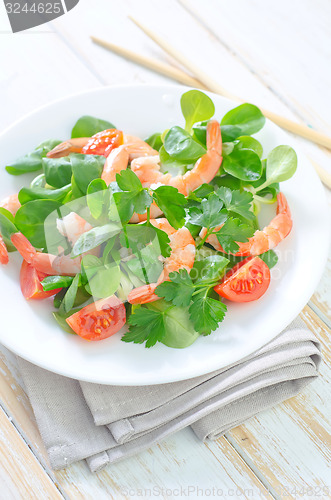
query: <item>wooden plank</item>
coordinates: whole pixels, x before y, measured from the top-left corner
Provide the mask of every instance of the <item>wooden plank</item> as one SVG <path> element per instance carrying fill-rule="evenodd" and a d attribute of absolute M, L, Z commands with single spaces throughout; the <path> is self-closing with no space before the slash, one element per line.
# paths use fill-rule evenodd
<path fill-rule="evenodd" d="M 16 358 L 13 356 L 3 348 L 3 352 L 0 352 L 0 385 L 1 403 L 5 409 L 6 413 L 19 424 L 21 422 L 25 423 L 23 431 L 25 436 L 27 436 L 29 441 L 33 443 L 36 454 L 46 457 L 46 452 L 36 425 L 33 412 L 26 395 L 22 387 L 22 382 L 16 364 Z"/>
<path fill-rule="evenodd" d="M 331 381 L 330 363 L 331 359 L 330 331 L 307 305 L 300 316 L 315 334 L 322 344 L 324 360 L 322 364 L 320 377 L 297 396 L 249 421 L 245 424 L 230 431 L 226 436 L 255 473 L 263 475 L 271 486 L 273 491 L 280 495 L 288 488 L 291 492 L 304 488 L 304 498 L 308 497 L 308 488 L 313 486 L 316 499 L 320 488 L 330 487 L 330 475 L 329 464 L 331 457 L 331 427 L 329 417 L 331 410 L 331 401 L 329 397 L 329 385 Z M 324 494 L 321 489 L 320 493 L 323 498 L 329 498 Z"/>
<path fill-rule="evenodd" d="M 311 301 L 317 309 L 316 311 L 318 315 L 318 310 L 320 310 L 327 319 L 331 322 L 331 294 L 330 290 L 331 276 L 331 259 L 328 260 L 327 266 L 317 289 L 313 296 L 312 295 Z"/>
<path fill-rule="evenodd" d="M 169 82 L 168 79 L 134 64 L 129 64 L 126 60 L 95 45 L 90 39 L 90 35 L 95 35 L 101 38 L 109 39 L 122 46 L 143 52 L 146 45 L 146 41 L 143 35 L 134 33 L 133 25 L 127 17 L 128 11 L 127 1 L 119 2 L 104 0 L 98 0 L 98 9 L 92 8 L 82 1 L 75 8 L 75 15 L 79 19 L 79 23 L 73 23 L 70 14 L 57 19 L 52 23 L 52 27 L 77 57 L 103 84 L 112 85 L 135 83 L 160 83 Z"/>
<path fill-rule="evenodd" d="M 1 34 L 0 53 L 0 64 L 1 68 L 0 81 L 1 107 L 0 122 L 0 131 L 25 114 L 51 101 L 85 89 L 93 88 L 100 85 L 99 81 L 75 56 L 72 52 L 57 35 L 51 32 L 39 32 L 29 36 L 22 34 Z"/>
<path fill-rule="evenodd" d="M 6 500 L 17 499 L 34 499 L 39 500 L 44 498 L 58 500 L 64 498 L 57 488 L 46 473 L 34 455 L 29 449 L 4 412 L 0 409 L 0 458 L 1 466 L 0 471 L 1 497 Z"/>

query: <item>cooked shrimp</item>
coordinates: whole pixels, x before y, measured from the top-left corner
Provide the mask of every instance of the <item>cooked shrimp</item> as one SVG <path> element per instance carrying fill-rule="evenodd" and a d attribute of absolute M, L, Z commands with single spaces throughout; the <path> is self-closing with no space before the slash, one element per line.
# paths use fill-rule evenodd
<path fill-rule="evenodd" d="M 93 229 L 93 226 L 84 219 L 74 212 L 70 213 L 61 219 L 57 219 L 57 228 L 59 232 L 62 236 L 66 237 L 73 247 L 81 235 Z M 84 256 L 88 254 L 98 256 L 100 255 L 100 247 L 98 246 L 84 253 Z"/>
<path fill-rule="evenodd" d="M 4 208 L 10 212 L 11 214 L 15 216 L 18 210 L 21 206 L 21 205 L 18 199 L 18 195 L 17 193 L 7 197 L 0 202 L 0 208 Z"/>
<path fill-rule="evenodd" d="M 219 124 L 216 120 L 209 120 L 207 127 L 207 151 L 196 163 L 192 170 L 188 171 L 184 175 L 180 175 L 173 177 L 169 174 L 163 174 L 160 170 L 160 160 L 158 155 L 151 155 L 145 158 L 139 158 L 132 161 L 131 168 L 139 178 L 144 187 L 149 187 L 154 184 L 170 185 L 178 189 L 179 192 L 187 196 L 189 192 L 194 190 L 204 183 L 209 183 L 216 175 L 222 163 L 222 141 L 221 132 Z"/>
<path fill-rule="evenodd" d="M 112 151 L 106 159 L 101 177 L 106 183 L 108 186 L 112 182 L 116 180 L 116 174 L 127 168 L 129 161 L 129 154 L 126 149 L 125 145 L 122 145 Z"/>
<path fill-rule="evenodd" d="M 151 147 L 148 143 L 137 137 L 124 134 L 124 144 L 130 156 L 129 161 L 131 162 L 135 159 L 142 157 L 151 156 L 159 153 Z"/>
<path fill-rule="evenodd" d="M 259 255 L 275 247 L 290 233 L 293 224 L 292 222 L 290 209 L 287 201 L 283 193 L 279 193 L 277 196 L 277 215 L 272 220 L 269 225 L 262 230 L 257 230 L 251 238 L 249 238 L 248 242 L 238 242 L 239 248 L 238 252 L 234 255 L 242 256 Z M 206 241 L 212 245 L 217 251 L 224 251 L 214 234 L 213 234 L 208 237 Z M 206 228 L 203 228 L 200 233 L 200 237 L 203 238 L 206 234 Z M 221 227 L 215 229 L 220 229 Z"/>
<path fill-rule="evenodd" d="M 116 180 L 116 174 L 127 168 L 129 163 L 138 158 L 148 156 L 152 154 L 157 154 L 157 152 L 146 143 L 140 139 L 129 136 L 124 136 L 124 145 L 120 146 L 112 151 L 107 158 L 104 166 L 101 178 L 105 181 L 107 185 Z M 126 142 L 127 137 L 136 141 L 134 142 Z"/>
<path fill-rule="evenodd" d="M 128 134 L 124 134 L 124 144 L 129 144 L 133 143 L 138 144 L 148 145 L 147 143 L 140 138 L 139 137 Z"/>
<path fill-rule="evenodd" d="M 81 153 L 83 147 L 86 145 L 90 138 L 82 137 L 84 138 L 75 138 L 65 141 L 58 145 L 46 154 L 48 158 L 59 158 L 67 156 L 72 153 Z"/>
<path fill-rule="evenodd" d="M 73 246 L 81 235 L 86 232 L 91 230 L 94 227 L 73 211 L 71 213 L 67 215 L 61 219 L 57 219 L 56 224 L 57 224 L 57 228 L 60 234 L 68 239 Z"/>
<path fill-rule="evenodd" d="M 159 299 L 159 297 L 154 293 L 157 286 L 161 283 L 169 280 L 169 274 L 178 270 L 181 269 L 191 270 L 193 266 L 195 257 L 195 241 L 187 228 L 183 227 L 177 230 L 174 229 L 164 217 L 159 219 L 151 219 L 151 222 L 155 227 L 164 231 L 168 234 L 170 241 L 171 252 L 170 256 L 165 259 L 164 268 L 157 282 L 158 283 L 147 284 L 143 286 L 133 289 L 128 296 L 128 301 L 132 304 L 141 304 L 151 302 Z"/>
<path fill-rule="evenodd" d="M 22 233 L 15 233 L 11 239 L 13 244 L 25 260 L 33 266 L 36 270 L 49 275 L 75 275 L 80 271 L 82 256 L 79 256 L 73 259 L 68 255 L 63 254 L 64 249 L 59 246 L 59 255 L 55 255 L 36 251 L 27 238 Z M 76 213 L 72 212 L 61 219 L 57 219 L 57 228 L 60 234 L 66 237 L 73 246 L 80 236 L 84 233 L 92 229 L 91 225 Z M 95 255 L 99 255 L 99 249 L 96 248 L 84 254 L 90 253 Z"/>
<path fill-rule="evenodd" d="M 17 212 L 21 205 L 18 199 L 18 194 L 13 194 L 4 199 L 0 202 L 0 207 L 5 209 L 9 211 L 12 215 L 16 215 Z M 9 260 L 8 250 L 4 241 L 3 238 L 0 232 L 0 263 L 4 265 L 8 264 Z"/>
<path fill-rule="evenodd" d="M 0 233 L 0 263 L 4 265 L 8 264 L 9 260 L 8 250 L 2 237 Z"/>
<path fill-rule="evenodd" d="M 150 216 L 153 220 L 163 214 L 162 210 L 157 206 L 155 202 L 153 202 L 150 207 Z M 137 223 L 145 221 L 147 218 L 147 214 L 146 212 L 142 214 L 134 213 L 129 222 L 132 223 Z"/>
<path fill-rule="evenodd" d="M 157 154 L 136 159 L 132 160 L 131 167 L 132 171 L 137 175 L 141 182 L 144 187 L 152 187 L 156 184 L 169 184 L 172 178 L 170 174 L 163 174 L 160 170 L 160 158 L 158 152 Z"/>
<path fill-rule="evenodd" d="M 35 249 L 26 237 L 21 233 L 16 233 L 11 236 L 12 245 L 13 244 L 25 260 L 30 264 L 38 271 L 50 275 L 65 275 L 74 276 L 81 271 L 81 256 L 77 257 L 74 259 L 70 258 L 70 255 L 58 255 L 60 256 L 39 252 Z"/>

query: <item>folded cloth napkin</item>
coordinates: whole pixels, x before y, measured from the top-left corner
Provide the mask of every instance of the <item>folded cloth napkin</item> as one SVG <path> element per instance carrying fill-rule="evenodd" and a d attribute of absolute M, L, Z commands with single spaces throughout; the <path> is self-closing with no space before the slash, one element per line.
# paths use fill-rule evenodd
<path fill-rule="evenodd" d="M 320 345 L 314 336 L 300 319 L 296 320 L 277 337 L 251 355 L 234 364 L 208 374 L 191 379 L 173 383 L 148 386 L 110 386 L 81 382 L 49 372 L 19 358 L 19 365 L 41 434 L 47 449 L 52 467 L 56 469 L 63 468 L 85 458 L 92 472 L 98 471 L 107 465 L 137 453 L 178 430 L 190 425 L 200 439 L 214 439 L 258 413 L 296 394 L 318 375 L 318 368 L 321 360 Z"/>

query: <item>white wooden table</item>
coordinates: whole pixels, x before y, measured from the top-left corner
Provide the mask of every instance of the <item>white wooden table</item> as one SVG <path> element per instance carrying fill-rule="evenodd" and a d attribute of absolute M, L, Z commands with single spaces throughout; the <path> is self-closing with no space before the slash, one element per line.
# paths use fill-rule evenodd
<path fill-rule="evenodd" d="M 259 0 L 229 2 L 225 0 L 139 0 L 80 0 L 78 6 L 65 16 L 48 24 L 20 34 L 11 34 L 2 1 L 0 7 L 0 129 L 42 104 L 78 91 L 110 84 L 138 82 L 167 82 L 164 78 L 121 59 L 92 44 L 88 35 L 94 34 L 142 53 L 172 63 L 159 48 L 138 30 L 127 18 L 128 13 L 136 16 L 164 36 L 232 92 L 273 111 L 331 134 L 330 63 L 331 41 L 331 4 L 329 0 L 280 0 L 274 2 Z M 86 499 L 159 498 L 213 496 L 252 498 L 330 498 L 325 488 L 331 489 L 330 454 L 330 426 L 331 404 L 329 386 L 331 380 L 330 303 L 330 265 L 318 288 L 301 315 L 322 343 L 324 358 L 320 378 L 298 396 L 234 429 L 215 442 L 201 444 L 188 428 L 135 457 L 109 467 L 101 473 L 92 475 L 84 463 L 76 464 L 61 472 L 51 471 L 17 367 L 14 355 L 3 347 L 0 352 L 0 386 L 1 396 L 0 419 L 0 499 Z M 302 148 L 312 160 L 330 171 L 331 152 L 300 140 Z M 200 18 L 205 28 L 196 22 Z"/>

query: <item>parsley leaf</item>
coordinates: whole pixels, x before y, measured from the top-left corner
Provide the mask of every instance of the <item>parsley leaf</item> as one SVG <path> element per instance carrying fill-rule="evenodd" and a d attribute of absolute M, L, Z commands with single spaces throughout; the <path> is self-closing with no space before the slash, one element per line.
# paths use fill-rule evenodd
<path fill-rule="evenodd" d="M 241 223 L 240 219 L 229 218 L 219 230 L 219 231 L 215 233 L 219 242 L 223 248 L 225 252 L 231 253 L 235 253 L 238 251 L 239 247 L 236 242 L 244 242 L 248 241 L 248 238 L 252 236 L 255 230 L 250 226 L 246 224 Z"/>
<path fill-rule="evenodd" d="M 161 186 L 154 190 L 153 195 L 155 201 L 158 206 L 163 212 L 165 216 L 173 228 L 177 229 L 181 228 L 184 224 L 185 220 L 185 211 L 184 207 L 187 203 L 186 199 L 184 195 L 178 192 L 177 188 L 170 186 Z"/>
<path fill-rule="evenodd" d="M 189 306 L 195 287 L 193 283 L 191 278 L 186 269 L 180 269 L 179 272 L 170 273 L 169 278 L 172 280 L 161 283 L 156 289 L 155 292 L 159 297 L 163 297 L 167 301 L 172 301 L 176 306 L 181 307 L 181 306 L 185 307 Z"/>
<path fill-rule="evenodd" d="M 169 237 L 166 232 L 156 227 L 155 227 L 148 223 L 144 223 L 151 226 L 154 230 L 158 239 L 159 245 L 160 245 L 161 255 L 164 257 L 169 257 L 171 252 L 170 244 L 169 246 L 170 241 Z"/>
<path fill-rule="evenodd" d="M 157 342 L 161 342 L 170 347 L 181 348 L 189 346 L 196 340 L 199 335 L 195 330 L 190 318 L 187 307 L 176 307 L 170 303 L 162 299 L 155 302 L 144 305 L 135 310 L 129 319 L 130 327 L 129 331 L 122 338 L 125 342 L 146 343 L 146 347 L 150 347 Z"/>
<path fill-rule="evenodd" d="M 118 210 L 122 222 L 128 222 L 132 216 L 134 212 L 141 214 L 145 212 L 152 202 L 152 197 L 147 190 L 143 188 L 139 179 L 135 173 L 129 169 L 125 169 L 116 175 L 116 181 L 119 187 L 123 191 L 114 192 L 113 194 Z"/>
<path fill-rule="evenodd" d="M 157 341 L 161 342 L 166 333 L 164 318 L 164 313 L 159 311 L 152 310 L 144 307 L 141 307 L 136 310 L 134 314 L 131 315 L 128 321 L 130 325 L 129 330 L 121 339 L 125 342 L 142 343 L 146 342 L 146 348 L 151 347 L 156 344 Z"/>
<path fill-rule="evenodd" d="M 223 202 L 216 194 L 212 194 L 206 199 L 202 200 L 201 207 L 191 207 L 189 210 L 189 222 L 194 225 L 201 226 L 208 228 L 213 228 L 218 226 L 222 224 L 226 221 L 227 217 L 227 213 L 223 210 L 221 210 L 223 206 Z"/>
<path fill-rule="evenodd" d="M 251 204 L 253 200 L 252 194 L 246 191 L 241 192 L 238 190 L 232 190 L 226 187 L 222 186 L 215 192 L 218 196 L 224 203 L 228 211 L 230 211 L 242 216 L 243 217 L 250 220 L 254 220 L 255 216 L 251 210 Z"/>
<path fill-rule="evenodd" d="M 225 304 L 218 300 L 208 297 L 205 290 L 203 290 L 192 297 L 192 303 L 189 309 L 191 319 L 196 330 L 203 335 L 209 335 L 212 331 L 216 329 L 218 325 L 224 318 L 227 308 Z"/>
<path fill-rule="evenodd" d="M 138 177 L 133 171 L 129 169 L 126 169 L 121 171 L 121 172 L 116 174 L 116 181 L 118 185 L 122 191 L 128 191 L 137 192 L 141 191 L 142 187 L 142 185 Z"/>
<path fill-rule="evenodd" d="M 212 330 L 216 329 L 218 325 L 224 318 L 226 307 L 223 303 L 210 297 L 211 288 L 216 285 L 230 260 L 217 255 L 217 259 L 212 260 L 208 259 L 204 259 L 201 263 L 200 268 L 193 269 L 189 275 L 186 269 L 182 269 L 178 272 L 171 273 L 169 277 L 171 281 L 164 282 L 157 287 L 155 292 L 159 297 L 163 297 L 166 301 L 171 302 L 178 307 L 186 307 L 190 305 L 189 309 L 190 317 L 196 331 L 201 334 L 206 335 L 210 334 Z M 213 262 L 214 266 L 209 275 L 205 276 L 201 279 L 197 279 L 193 282 L 191 275 L 193 271 L 205 273 L 208 266 L 210 267 Z"/>

